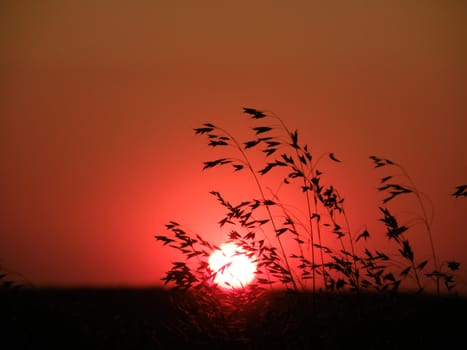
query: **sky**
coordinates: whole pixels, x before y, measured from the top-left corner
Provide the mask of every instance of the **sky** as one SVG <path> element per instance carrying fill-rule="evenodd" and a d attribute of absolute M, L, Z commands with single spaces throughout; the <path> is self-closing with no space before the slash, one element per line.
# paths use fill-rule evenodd
<path fill-rule="evenodd" d="M 366 226 L 385 235 L 378 223 L 381 195 L 376 190 L 381 175 L 367 157 L 377 155 L 401 163 L 430 202 L 433 235 L 439 259 L 457 260 L 467 268 L 466 200 L 451 196 L 456 186 L 467 183 L 467 6 L 461 1 L 233 1 L 131 1 L 115 0 L 73 1 L 0 1 L 0 262 L 2 269 L 19 274 L 34 286 L 138 286 L 159 285 L 172 260 L 171 252 L 154 239 L 155 234 L 165 234 L 165 223 L 175 220 L 219 244 L 227 235 L 216 225 L 223 212 L 209 192 L 215 189 L 237 200 L 257 195 L 246 179 L 227 171 L 202 171 L 202 163 L 217 156 L 192 129 L 210 121 L 231 131 L 241 139 L 247 137 L 243 106 L 274 112 L 292 129 L 298 129 L 302 138 L 317 155 L 333 151 L 343 164 L 326 163 L 328 173 L 346 199 L 350 224 L 356 231 Z M 414 241 L 420 240 L 421 255 L 429 256 L 425 237 L 415 233 Z M 467 289 L 467 272 L 461 271 L 460 287 Z"/>

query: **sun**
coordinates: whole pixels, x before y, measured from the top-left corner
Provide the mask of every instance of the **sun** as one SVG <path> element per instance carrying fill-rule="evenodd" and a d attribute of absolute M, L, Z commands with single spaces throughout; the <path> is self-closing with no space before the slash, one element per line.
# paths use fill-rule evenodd
<path fill-rule="evenodd" d="M 219 250 L 214 251 L 209 258 L 209 266 L 212 271 L 217 273 L 213 282 L 225 289 L 232 289 L 244 287 L 254 280 L 257 266 L 253 258 L 247 256 L 245 250 L 234 243 L 226 243 L 221 245 Z"/>

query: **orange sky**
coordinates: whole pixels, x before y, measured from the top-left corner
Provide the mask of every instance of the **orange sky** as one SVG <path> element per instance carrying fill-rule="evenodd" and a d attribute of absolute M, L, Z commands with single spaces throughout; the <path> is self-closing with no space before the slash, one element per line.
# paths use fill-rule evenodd
<path fill-rule="evenodd" d="M 216 156 L 192 130 L 207 120 L 223 126 L 242 137 L 243 105 L 278 113 L 292 129 L 297 128 L 316 154 L 332 151 L 344 161 L 341 168 L 329 168 L 347 200 L 352 227 L 374 226 L 379 216 L 376 188 L 380 174 L 375 171 L 367 156 L 376 154 L 401 163 L 434 204 L 433 230 L 440 258 L 459 260 L 467 266 L 466 200 L 449 196 L 457 185 L 467 183 L 467 46 L 467 7 L 460 1 L 234 1 L 75 1 L 30 1 L 0 3 L 0 262 L 3 268 L 21 273 L 35 285 L 156 285 L 170 265 L 170 256 L 152 236 L 164 233 L 164 224 L 175 219 L 219 243 L 223 238 L 215 225 L 223 212 L 208 192 L 213 189 L 234 195 L 252 196 L 246 184 L 227 173 L 201 172 L 202 162 Z M 463 272 L 463 286 L 467 287 L 467 273 Z"/>

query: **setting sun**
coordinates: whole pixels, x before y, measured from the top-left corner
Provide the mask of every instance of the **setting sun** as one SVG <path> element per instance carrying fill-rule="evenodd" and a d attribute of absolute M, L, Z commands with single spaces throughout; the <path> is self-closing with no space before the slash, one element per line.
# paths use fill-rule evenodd
<path fill-rule="evenodd" d="M 223 288 L 230 289 L 244 287 L 254 280 L 256 269 L 256 264 L 253 259 L 247 256 L 242 248 L 233 243 L 227 243 L 221 245 L 219 250 L 212 253 L 209 259 L 209 266 L 212 271 L 217 273 L 214 279 L 214 283 Z"/>

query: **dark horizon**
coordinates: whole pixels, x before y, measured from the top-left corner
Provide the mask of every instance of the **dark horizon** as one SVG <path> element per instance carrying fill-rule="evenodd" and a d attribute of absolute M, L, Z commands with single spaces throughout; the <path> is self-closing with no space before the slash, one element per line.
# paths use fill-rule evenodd
<path fill-rule="evenodd" d="M 217 158 L 217 154 L 192 132 L 204 122 L 214 122 L 246 141 L 248 136 L 243 106 L 279 114 L 291 129 L 297 129 L 317 159 L 330 153 L 343 162 L 321 162 L 327 181 L 335 184 L 346 199 L 350 227 L 357 235 L 366 227 L 384 248 L 387 243 L 378 208 L 383 198 L 377 190 L 382 173 L 374 168 L 369 156 L 376 155 L 396 161 L 407 170 L 418 189 L 423 192 L 439 261 L 460 261 L 459 289 L 467 294 L 465 198 L 453 198 L 452 192 L 467 181 L 466 134 L 467 124 L 467 49 L 464 43 L 467 8 L 463 2 L 358 2 L 298 1 L 293 5 L 280 1 L 243 1 L 222 5 L 217 1 L 164 3 L 157 1 L 116 2 L 105 0 L 67 4 L 58 1 L 19 1 L 0 4 L 0 76 L 0 194 L 0 269 L 21 274 L 35 286 L 156 286 L 177 257 L 153 239 L 171 219 L 182 223 L 216 244 L 222 244 L 229 232 L 217 224 L 223 213 L 208 191 L 218 190 L 235 203 L 256 196 L 257 190 L 250 178 L 227 171 L 203 171 L 203 162 Z M 410 236 L 420 260 L 431 256 L 430 247 L 422 226 L 411 220 Z M 394 209 L 403 216 L 416 209 L 415 201 Z M 299 195 L 286 198 L 299 214 L 303 203 Z M 271 192 L 283 193 L 277 183 L 271 186 Z"/>

